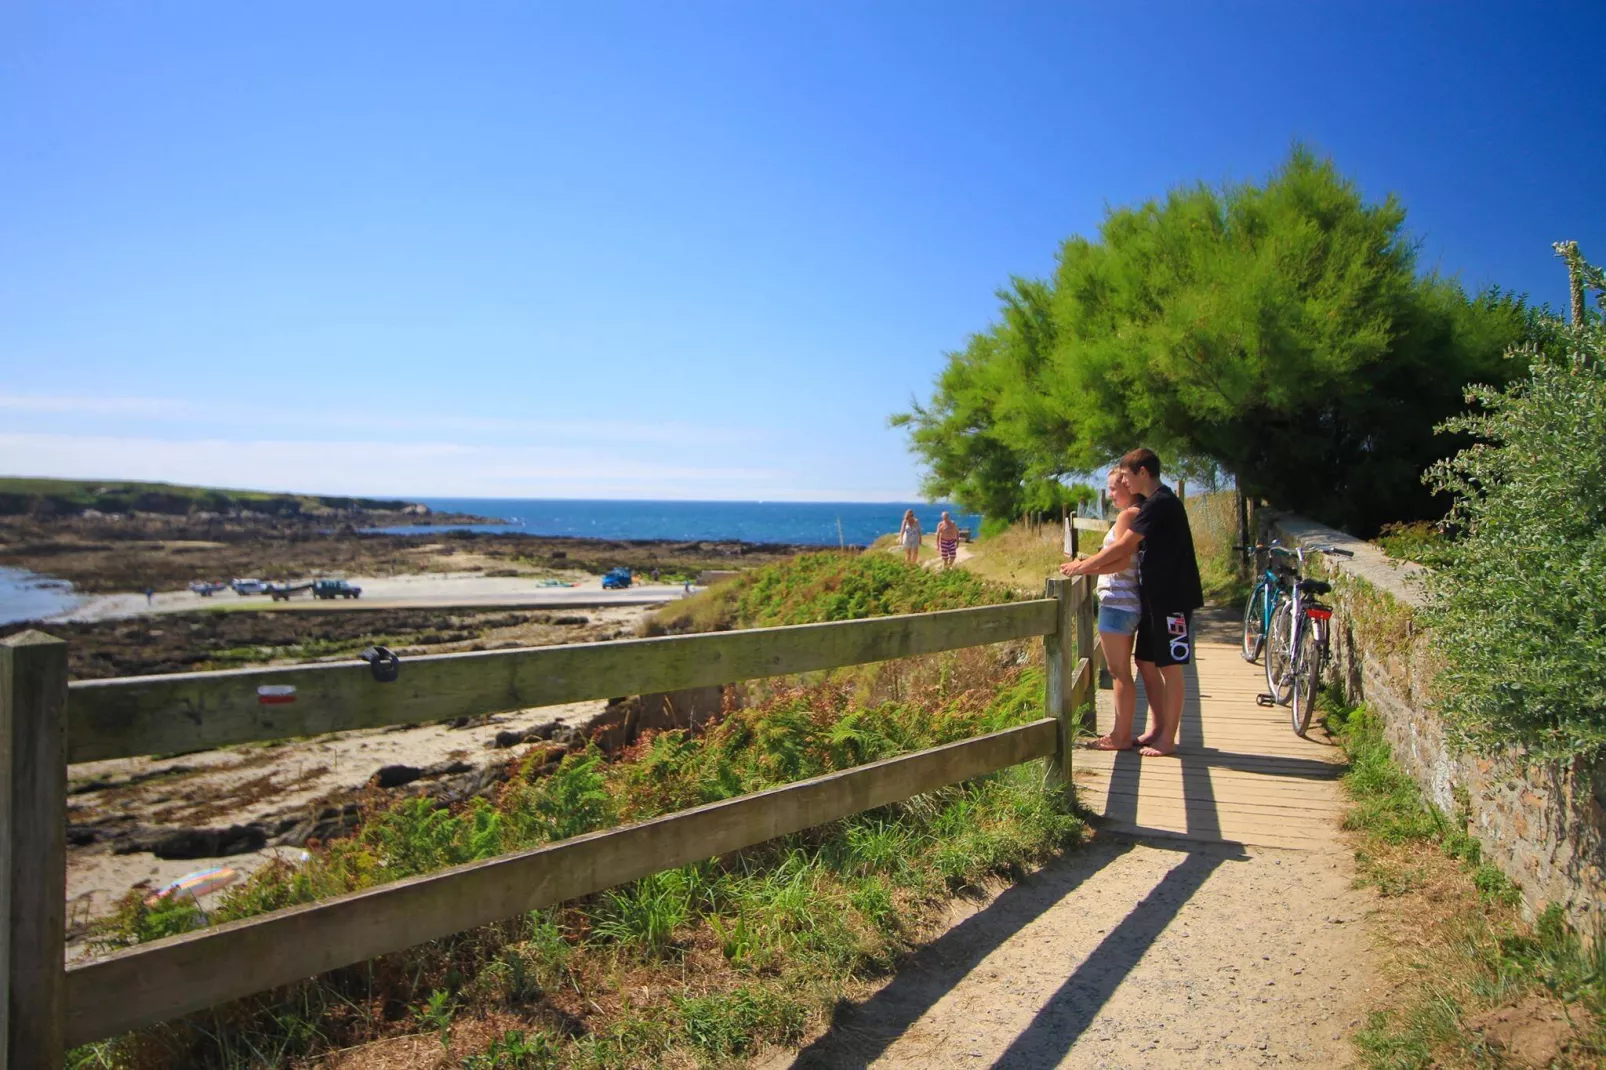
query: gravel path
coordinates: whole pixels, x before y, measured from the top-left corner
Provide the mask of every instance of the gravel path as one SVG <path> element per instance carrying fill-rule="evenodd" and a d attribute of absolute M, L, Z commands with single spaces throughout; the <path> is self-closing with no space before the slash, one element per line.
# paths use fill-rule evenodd
<path fill-rule="evenodd" d="M 1379 987 L 1365 921 L 1375 904 L 1375 892 L 1354 887 L 1353 852 L 1337 828 L 1344 802 L 1333 781 L 1313 776 L 1326 762 L 1321 745 L 1294 740 L 1282 711 L 1259 711 L 1253 700 L 1257 670 L 1219 642 L 1233 623 L 1208 612 L 1200 617 L 1200 660 L 1184 711 L 1183 759 L 1143 759 L 1123 774 L 1150 816 L 1125 814 L 1137 804 L 1104 792 L 1110 772 L 1090 754 L 1079 760 L 1104 778 L 1098 791 L 1079 781 L 1083 801 L 1105 811 L 1111 827 L 1157 826 L 1133 839 L 1106 833 L 983 903 L 959 903 L 946 929 L 864 1002 L 840 1006 L 827 1031 L 802 1051 L 763 1059 L 762 1067 L 1190 1068 L 1204 1066 L 1346 1066 L 1354 1060 L 1349 1041 Z M 1265 843 L 1244 830 L 1285 832 L 1277 847 L 1219 842 L 1233 838 Z M 1101 729 L 1109 728 L 1109 692 L 1102 692 Z M 1231 822 L 1236 808 L 1255 812 L 1249 824 Z M 1171 789 L 1184 790 L 1187 805 L 1165 801 Z"/>
<path fill-rule="evenodd" d="M 984 904 L 967 904 L 956 911 L 952 925 L 868 1001 L 840 1009 L 828 1032 L 800 1053 L 765 1061 L 765 1067 L 1048 1067 L 1343 1066 L 1351 1060 L 1347 1038 L 1359 1023 L 1350 1008 L 1366 1005 L 1373 982 L 1363 921 L 1372 893 L 1354 889 L 1350 854 L 1183 844 L 1161 846 L 1110 840 L 1076 851 Z"/>

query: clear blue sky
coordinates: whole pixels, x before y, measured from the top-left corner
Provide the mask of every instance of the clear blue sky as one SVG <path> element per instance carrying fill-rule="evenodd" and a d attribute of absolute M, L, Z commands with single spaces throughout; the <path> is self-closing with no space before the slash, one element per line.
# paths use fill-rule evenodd
<path fill-rule="evenodd" d="M 945 354 L 989 321 L 1008 276 L 1047 274 L 1061 239 L 1094 230 L 1105 207 L 1155 196 L 1176 183 L 1264 177 L 1300 138 L 1329 155 L 1372 196 L 1401 195 L 1425 266 L 1564 306 L 1564 273 L 1549 243 L 1575 237 L 1594 260 L 1606 260 L 1606 82 L 1598 76 L 1599 5 L 1432 3 L 1083 4 L 803 3 L 34 3 L 0 12 L 0 473 L 143 478 L 357 494 L 897 500 L 913 493 L 919 473 L 886 417 L 927 392 Z"/>

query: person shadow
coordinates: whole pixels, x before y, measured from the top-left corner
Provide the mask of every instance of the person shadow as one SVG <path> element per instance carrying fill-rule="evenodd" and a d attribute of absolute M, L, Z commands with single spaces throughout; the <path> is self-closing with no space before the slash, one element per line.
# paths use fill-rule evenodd
<path fill-rule="evenodd" d="M 826 1031 L 787 1062 L 765 1062 L 767 1068 L 862 1068 L 875 1061 L 992 953 L 1139 843 L 1175 851 L 1178 859 L 1081 962 L 1066 962 L 1066 980 L 992 1064 L 996 1069 L 1052 1066 L 1066 1055 L 1188 901 L 1224 863 L 1248 858 L 1240 844 L 1189 841 L 1193 838 L 1220 841 L 1220 823 L 1211 793 L 1209 767 L 1220 757 L 1205 750 L 1199 716 L 1197 679 L 1190 670 L 1185 675 L 1189 690 L 1179 742 L 1184 752 L 1203 758 L 1196 768 L 1185 762 L 1182 776 L 1199 800 L 1188 808 L 1187 839 L 1105 838 L 1065 854 L 1019 882 L 903 961 L 887 984 L 863 1002 L 839 1001 Z M 1112 796 L 1110 818 L 1136 824 L 1136 791 L 1141 782 L 1141 763 L 1175 759 L 1142 759 L 1134 752 L 1116 753 L 1116 777 L 1132 787 L 1131 798 Z M 1148 705 L 1140 688 L 1139 714 L 1146 718 Z"/>

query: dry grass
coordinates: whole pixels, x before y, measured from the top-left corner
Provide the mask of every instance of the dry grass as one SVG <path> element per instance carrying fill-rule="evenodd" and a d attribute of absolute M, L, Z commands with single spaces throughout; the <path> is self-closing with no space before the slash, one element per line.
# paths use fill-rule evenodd
<path fill-rule="evenodd" d="M 1058 565 L 1064 562 L 1062 529 L 1055 525 L 1034 526 L 1019 522 L 1005 531 L 969 545 L 973 555 L 963 566 L 986 579 L 1003 584 L 1023 593 L 1040 594 L 1047 578 L 1057 574 Z"/>
<path fill-rule="evenodd" d="M 1239 540 L 1236 492 L 1228 491 L 1191 494 L 1185 500 L 1206 600 L 1212 604 L 1240 605 L 1248 593 L 1239 553 L 1233 549 Z"/>

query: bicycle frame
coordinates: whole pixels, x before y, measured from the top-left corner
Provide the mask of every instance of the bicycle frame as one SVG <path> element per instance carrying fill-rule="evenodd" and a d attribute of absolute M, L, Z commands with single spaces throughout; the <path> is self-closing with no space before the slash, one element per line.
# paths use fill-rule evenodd
<path fill-rule="evenodd" d="M 1260 610 L 1260 635 L 1264 644 L 1265 637 L 1269 636 L 1273 619 L 1278 608 L 1289 592 L 1282 577 L 1273 566 L 1271 556 L 1272 551 L 1286 552 L 1275 540 L 1270 544 L 1245 545 L 1240 547 L 1247 559 L 1251 557 L 1261 574 L 1251 593 L 1251 605 L 1260 588 L 1265 588 L 1266 595 Z M 1244 656 L 1249 660 L 1257 660 L 1259 648 L 1253 658 L 1246 652 Z"/>

